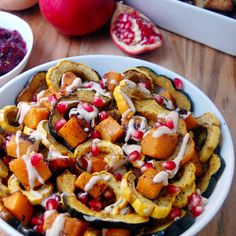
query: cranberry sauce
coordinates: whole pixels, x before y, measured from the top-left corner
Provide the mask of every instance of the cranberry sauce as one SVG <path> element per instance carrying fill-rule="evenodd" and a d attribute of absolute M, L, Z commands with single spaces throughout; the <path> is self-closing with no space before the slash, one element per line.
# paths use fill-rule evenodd
<path fill-rule="evenodd" d="M 7 73 L 17 66 L 23 59 L 26 54 L 27 50 L 26 49 L 26 44 L 19 32 L 15 30 L 11 31 L 8 30 L 0 27 L 0 76 L 1 76 Z"/>

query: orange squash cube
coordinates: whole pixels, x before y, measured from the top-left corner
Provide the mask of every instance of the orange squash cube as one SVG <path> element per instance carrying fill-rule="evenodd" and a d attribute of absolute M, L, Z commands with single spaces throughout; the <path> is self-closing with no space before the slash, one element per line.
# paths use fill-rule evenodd
<path fill-rule="evenodd" d="M 11 156 L 12 157 L 19 157 L 26 154 L 28 150 L 28 149 L 32 151 L 37 151 L 33 141 L 29 139 L 29 136 L 22 134 L 19 137 L 18 142 L 16 139 L 16 135 L 14 134 L 12 135 L 11 135 L 10 139 L 6 144 L 6 149 L 7 155 Z M 19 150 L 19 153 L 17 153 L 17 150 Z"/>
<path fill-rule="evenodd" d="M 97 198 L 103 193 L 108 186 L 107 182 L 103 180 L 99 180 L 92 185 L 88 192 L 92 197 Z M 86 185 L 87 185 L 91 178 L 95 178 L 95 176 L 91 176 L 93 175 L 87 172 L 82 172 L 78 177 L 75 183 L 76 187 L 77 187 L 82 190 L 85 190 Z"/>
<path fill-rule="evenodd" d="M 163 184 L 153 182 L 153 178 L 158 174 L 158 171 L 156 169 L 152 168 L 148 168 L 141 176 L 138 180 L 137 187 L 136 186 L 137 191 L 143 195 L 144 196 L 151 199 L 155 199 L 158 195 L 160 191 L 163 187 Z"/>
<path fill-rule="evenodd" d="M 6 208 L 21 222 L 23 222 L 23 224 L 27 224 L 29 221 L 33 213 L 33 208 L 29 201 L 28 201 L 27 197 L 20 192 L 14 192 L 14 193 L 7 197 L 3 198 L 3 203 Z"/>
<path fill-rule="evenodd" d="M 104 230 L 104 236 L 130 236 L 131 234 L 130 230 L 124 229 L 114 228 L 110 228 L 112 229 L 108 229 Z"/>
<path fill-rule="evenodd" d="M 107 79 L 108 90 L 110 91 L 114 91 L 114 88 L 119 85 L 119 83 L 123 78 L 122 74 L 117 72 L 112 71 L 108 71 L 110 72 L 105 73 L 103 77 L 106 79 Z"/>
<path fill-rule="evenodd" d="M 95 130 L 96 130 L 100 133 L 103 140 L 110 141 L 114 143 L 115 142 L 119 139 L 120 139 L 123 133 L 123 129 L 121 125 L 115 120 L 110 116 L 98 124 L 95 128 Z"/>
<path fill-rule="evenodd" d="M 77 146 L 88 138 L 88 133 L 84 131 L 83 125 L 84 126 L 85 126 L 82 120 L 77 118 L 76 116 L 72 116 L 66 123 L 59 131 L 59 133 L 72 148 L 76 147 Z"/>
<path fill-rule="evenodd" d="M 47 108 L 41 107 L 32 107 L 27 113 L 24 119 L 23 124 L 29 127 L 29 128 L 36 129 L 40 121 L 45 120 L 47 120 L 49 116 L 49 110 Z"/>
<path fill-rule="evenodd" d="M 188 131 L 198 126 L 199 125 L 197 120 L 191 113 L 190 116 L 189 114 L 185 120 L 186 126 Z"/>
<path fill-rule="evenodd" d="M 74 236 L 82 236 L 86 230 L 87 226 L 86 222 L 83 221 L 78 219 L 65 216 L 64 226 L 62 232 L 63 235 Z M 58 213 L 54 213 L 52 214 L 44 220 L 43 228 L 44 232 L 52 227 L 53 223 L 55 220 L 59 215 Z"/>
<path fill-rule="evenodd" d="M 145 135 L 141 142 L 142 154 L 147 155 L 154 158 L 164 160 L 171 156 L 175 149 L 178 141 L 178 135 L 177 133 L 171 134 L 164 134 L 160 136 L 157 138 L 153 137 L 153 133 L 158 129 L 154 128 L 150 130 L 150 132 L 146 135 Z"/>
<path fill-rule="evenodd" d="M 23 186 L 27 189 L 29 189 L 29 184 L 28 171 L 27 171 L 25 162 L 21 157 L 13 160 L 9 163 L 9 167 L 10 169 L 19 180 Z M 34 167 L 37 171 L 44 181 L 46 181 L 50 178 L 52 174 L 48 166 L 44 160 L 40 160 L 40 162 Z M 35 180 L 34 187 L 38 187 L 42 185 L 37 178 Z M 27 157 L 30 158 L 30 156 Z"/>

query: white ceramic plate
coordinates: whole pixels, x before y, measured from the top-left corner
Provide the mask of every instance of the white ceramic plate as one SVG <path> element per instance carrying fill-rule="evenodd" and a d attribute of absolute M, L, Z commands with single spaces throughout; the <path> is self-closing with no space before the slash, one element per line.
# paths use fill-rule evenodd
<path fill-rule="evenodd" d="M 236 20 L 232 18 L 198 7 L 182 2 L 178 0 L 146 0 L 144 5 L 142 0 L 126 0 L 125 2 L 146 14 L 151 19 L 159 26 L 163 28 L 184 36 L 191 39 L 234 56 L 236 56 Z"/>
<path fill-rule="evenodd" d="M 179 77 L 184 83 L 184 91 L 189 94 L 194 105 L 194 111 L 196 115 L 200 115 L 205 112 L 211 111 L 221 120 L 221 155 L 226 164 L 225 169 L 209 199 L 209 201 L 203 214 L 197 218 L 195 223 L 187 230 L 181 236 L 193 236 L 203 228 L 211 220 L 222 205 L 229 191 L 233 176 L 234 166 L 234 151 L 231 136 L 227 125 L 224 119 L 216 107 L 207 96 L 202 93 L 199 89 L 181 76 L 169 70 L 152 63 L 141 60 L 125 57 L 102 55 L 96 55 L 94 56 L 83 56 L 68 58 L 70 60 L 87 64 L 100 73 L 101 75 L 109 70 L 122 71 L 131 67 L 140 66 L 146 66 L 152 69 L 158 73 L 160 73 L 172 78 Z M 15 98 L 18 93 L 23 87 L 28 79 L 33 75 L 39 71 L 46 70 L 50 67 L 56 64 L 57 61 L 53 61 L 40 66 L 38 66 L 20 75 L 8 83 L 0 89 L 0 107 L 10 104 L 14 104 Z M 0 227 L 4 229 L 9 235 L 20 235 L 4 221 L 0 219 Z"/>

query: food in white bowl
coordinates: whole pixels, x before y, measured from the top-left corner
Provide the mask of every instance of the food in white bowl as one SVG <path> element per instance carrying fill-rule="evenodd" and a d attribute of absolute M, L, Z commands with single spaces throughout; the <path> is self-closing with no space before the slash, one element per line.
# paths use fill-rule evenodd
<path fill-rule="evenodd" d="M 33 34 L 31 29 L 29 25 L 25 21 L 18 17 L 12 14 L 6 12 L 0 11 L 0 27 L 4 31 L 10 32 L 6 34 L 1 30 L 1 52 L 0 61 L 1 65 L 0 78 L 0 87 L 20 73 L 26 65 L 30 56 L 33 44 Z M 10 66 L 6 66 L 6 64 L 13 64 Z"/>
<path fill-rule="evenodd" d="M 1 121 L 1 128 L 13 134 L 6 139 L 5 150 L 16 158 L 8 157 L 4 162 L 10 161 L 11 176 L 6 187 L 13 189 L 18 186 L 20 192 L 10 194 L 6 192 L 6 197 L 3 201 L 4 206 L 18 219 L 25 213 L 24 221 L 34 220 L 28 225 L 39 231 L 58 232 L 66 229 L 62 223 L 71 221 L 78 222 L 73 228 L 88 231 L 84 225 L 85 220 L 93 227 L 99 226 L 104 228 L 102 233 L 121 232 L 123 236 L 131 234 L 127 228 L 137 234 L 137 226 L 143 228 L 152 217 L 152 226 L 148 225 L 148 230 L 156 223 L 171 223 L 176 220 L 172 225 L 165 229 L 165 233 L 171 235 L 193 235 L 203 228 L 220 208 L 229 190 L 233 175 L 234 155 L 231 137 L 225 121 L 213 103 L 198 89 L 182 77 L 166 69 L 145 61 L 115 56 L 86 56 L 67 59 L 84 64 L 78 64 L 67 61 L 48 63 L 30 70 L 4 86 L 0 91 Z M 187 162 L 183 165 L 184 158 L 194 143 L 197 144 L 201 162 L 209 170 L 216 170 L 218 174 L 209 174 L 212 186 L 204 193 L 202 178 L 198 176 L 195 181 L 197 162 Z M 156 145 L 156 141 L 161 138 L 163 133 L 174 140 L 176 135 L 180 137 L 177 141 L 180 149 L 174 159 L 170 160 L 173 153 L 166 153 L 169 149 L 163 148 L 156 152 L 152 152 L 166 144 Z M 22 206 L 20 211 L 11 202 L 11 198 L 24 200 L 28 210 Z M 0 226 L 10 234 L 16 235 L 16 231 L 4 221 L 0 221 Z M 36 174 L 42 171 L 35 171 L 39 162 L 43 165 L 45 182 Z M 30 181 L 19 173 L 32 173 L 33 168 L 35 174 L 29 180 L 39 179 L 40 181 Z M 98 180 L 107 187 L 104 191 L 94 189 Z M 213 154 L 218 143 L 219 131 L 221 135 L 220 150 Z M 219 164 L 217 169 L 212 169 L 212 165 L 205 165 L 209 161 Z M 201 135 L 202 144 L 193 139 L 193 135 Z M 168 76 L 181 91 L 176 91 L 169 79 L 161 75 Z M 28 151 L 21 146 L 26 142 L 33 148 Z M 34 142 L 37 139 L 42 140 L 41 150 Z M 20 93 L 31 76 L 34 80 Z M 182 192 L 183 199 L 179 191 L 188 189 L 189 198 Z M 58 204 L 59 198 L 63 200 L 66 210 Z M 31 140 L 19 132 L 24 127 L 24 134 L 31 135 Z M 147 185 L 142 184 L 143 175 L 147 175 Z M 169 147 L 175 146 L 174 142 L 166 138 Z M 159 211 L 153 212 L 154 204 L 159 204 Z M 210 143 L 212 148 L 206 152 L 204 146 Z M 150 169 L 155 173 L 152 179 L 148 178 Z M 35 183 L 40 188 L 45 187 L 43 194 L 39 189 L 34 188 Z M 207 191 L 209 196 L 207 202 L 202 197 Z M 214 135 L 205 139 L 206 133 L 210 134 L 214 130 Z M 137 181 L 137 190 L 134 183 L 136 176 L 141 176 Z M 188 117 L 192 117 L 196 122 L 187 122 Z M 48 209 L 61 209 L 60 214 Z M 96 168 L 100 168 L 102 172 L 92 173 Z M 18 105 L 10 107 L 5 105 L 14 104 L 15 99 Z M 101 81 L 96 72 L 104 76 Z M 157 82 L 163 90 L 157 90 Z M 114 99 L 108 93 L 113 90 Z M 101 166 L 101 158 L 105 161 L 105 165 Z M 35 79 L 41 81 L 40 86 L 36 83 Z M 39 121 L 43 117 L 46 113 L 46 120 Z M 99 164 L 94 165 L 94 156 Z M 21 125 L 14 121 L 18 112 L 17 120 Z M 68 211 L 72 216 L 62 214 Z M 108 106 L 111 98 L 113 106 Z M 183 212 L 188 212 L 186 216 L 182 217 Z M 192 108 L 194 113 L 186 112 Z M 51 173 L 57 183 L 52 181 Z M 122 196 L 120 201 L 114 197 Z M 39 110 L 40 117 L 34 111 Z M 35 213 L 35 204 L 39 205 Z M 48 69 L 46 83 L 45 73 Z M 24 166 L 27 162 L 28 172 Z M 150 69 L 159 75 L 152 74 Z M 72 168 L 68 168 L 68 160 Z M 145 190 L 146 185 L 151 191 Z M 35 196 L 30 199 L 30 193 Z M 218 168 L 222 171 L 219 176 Z M 80 132 L 73 132 L 81 128 Z M 139 105 L 145 103 L 149 106 Z M 77 168 L 73 165 L 75 160 Z M 185 200 L 179 202 L 175 199 Z M 177 106 L 185 109 L 177 109 Z M 49 167 L 45 164 L 49 161 Z M 116 228 L 126 228 L 122 230 Z"/>

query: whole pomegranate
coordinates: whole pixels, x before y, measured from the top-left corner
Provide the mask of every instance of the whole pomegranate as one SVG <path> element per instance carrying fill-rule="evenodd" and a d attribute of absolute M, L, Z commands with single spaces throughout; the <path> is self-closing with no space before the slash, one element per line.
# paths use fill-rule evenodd
<path fill-rule="evenodd" d="M 95 31 L 101 27 L 111 18 L 114 8 L 115 4 L 114 0 L 39 0 L 39 4 L 42 14 L 48 22 L 52 24 L 58 31 L 66 35 L 75 36 L 84 35 Z"/>
<path fill-rule="evenodd" d="M 142 53 L 146 51 L 152 50 L 162 45 L 162 36 L 160 32 L 153 22 L 143 14 L 135 9 L 120 2 L 117 2 L 116 9 L 114 13 L 111 21 L 110 30 L 111 36 L 116 45 L 122 50 L 129 54 L 133 54 L 133 55 Z"/>

